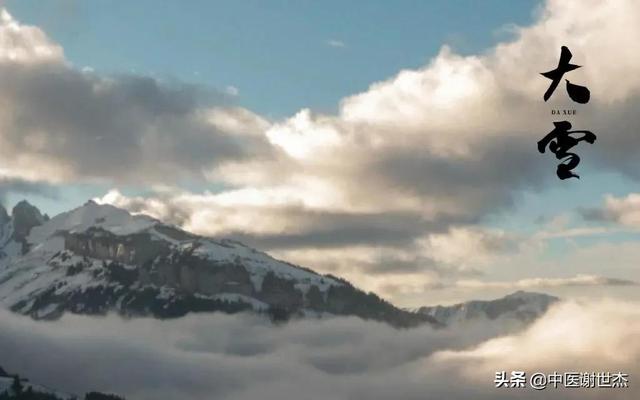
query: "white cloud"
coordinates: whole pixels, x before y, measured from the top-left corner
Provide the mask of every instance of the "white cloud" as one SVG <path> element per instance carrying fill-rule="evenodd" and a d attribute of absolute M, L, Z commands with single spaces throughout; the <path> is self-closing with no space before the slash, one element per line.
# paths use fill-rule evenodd
<path fill-rule="evenodd" d="M 234 97 L 239 95 L 239 90 L 237 87 L 230 85 L 225 88 L 225 92 L 230 95 Z"/>
<path fill-rule="evenodd" d="M 436 261 L 461 268 L 482 266 L 494 260 L 496 256 L 515 251 L 518 246 L 518 238 L 512 236 L 501 230 L 493 229 L 483 229 L 475 227 L 454 227 L 444 234 L 433 234 L 428 236 L 423 240 L 425 248 L 424 252 L 431 255 Z"/>
<path fill-rule="evenodd" d="M 599 209 L 595 209 L 583 210 L 583 214 L 587 219 L 600 220 L 615 222 L 624 226 L 632 228 L 640 228 L 640 194 L 636 193 L 631 193 L 623 197 L 617 197 L 610 195 L 605 196 L 605 203 L 603 207 Z"/>
<path fill-rule="evenodd" d="M 346 43 L 340 40 L 335 39 L 331 39 L 326 42 L 326 43 L 328 46 L 336 48 L 344 48 L 346 47 Z"/>
<path fill-rule="evenodd" d="M 297 159 L 305 159 L 313 155 L 312 160 L 318 157 L 319 152 L 323 153 L 327 155 L 334 149 L 341 145 L 341 137 L 336 127 L 329 121 L 325 124 L 312 114 L 309 109 L 303 109 L 284 123 L 274 124 L 270 129 L 266 131 L 266 135 L 272 144 L 280 147 L 290 156 Z"/>
<path fill-rule="evenodd" d="M 605 301 L 605 302 L 581 304 L 573 303 L 565 303 L 553 308 L 541 319 L 528 329 L 520 334 L 493 339 L 473 349 L 462 351 L 447 351 L 434 355 L 434 362 L 453 363 L 461 367 L 464 375 L 480 384 L 497 371 L 508 370 L 525 370 L 529 372 L 541 371 L 548 373 L 555 371 L 562 372 L 580 371 L 599 372 L 625 372 L 630 374 L 630 388 L 608 392 L 607 396 L 618 399 L 631 399 L 637 396 L 632 387 L 633 376 L 637 373 L 640 345 L 633 338 L 640 334 L 637 304 L 628 303 Z M 590 398 L 599 398 L 606 389 L 584 390 L 579 393 L 548 388 L 544 393 L 546 398 Z"/>
<path fill-rule="evenodd" d="M 15 62 L 23 64 L 29 64 L 47 62 L 60 62 L 64 59 L 62 47 L 52 42 L 41 30 L 36 27 L 25 26 L 18 23 L 5 9 L 0 10 L 0 62 Z"/>

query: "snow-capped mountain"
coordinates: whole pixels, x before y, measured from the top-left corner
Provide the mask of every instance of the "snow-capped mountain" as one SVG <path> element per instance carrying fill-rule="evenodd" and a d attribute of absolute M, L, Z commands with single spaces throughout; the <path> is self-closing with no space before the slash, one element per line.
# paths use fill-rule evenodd
<path fill-rule="evenodd" d="M 291 315 L 321 315 L 325 313 L 358 316 L 386 321 L 395 325 L 404 326 L 435 321 L 430 316 L 411 313 L 398 309 L 374 295 L 364 293 L 343 280 L 330 276 L 325 276 L 274 258 L 234 240 L 217 240 L 192 234 L 144 215 L 133 215 L 122 209 L 89 201 L 82 206 L 50 219 L 24 200 L 13 209 L 11 216 L 0 205 L 0 303 L 15 312 L 41 319 L 56 319 L 65 312 L 88 314 L 103 314 L 114 311 L 126 316 L 179 317 L 189 312 L 220 311 L 231 312 L 252 311 L 270 314 L 273 318 L 286 318 Z"/>
<path fill-rule="evenodd" d="M 517 291 L 502 298 L 494 300 L 484 301 L 477 300 L 448 306 L 440 306 L 422 307 L 416 310 L 417 313 L 430 316 L 434 318 L 439 322 L 445 325 L 481 320 L 501 320 L 507 322 L 529 323 L 538 318 L 546 312 L 550 306 L 559 300 L 559 298 L 545 294 L 521 291 Z"/>

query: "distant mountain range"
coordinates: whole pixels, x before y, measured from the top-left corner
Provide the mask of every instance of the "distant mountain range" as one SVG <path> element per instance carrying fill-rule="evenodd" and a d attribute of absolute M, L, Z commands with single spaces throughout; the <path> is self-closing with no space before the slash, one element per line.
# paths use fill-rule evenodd
<path fill-rule="evenodd" d="M 422 307 L 413 311 L 419 314 L 432 317 L 440 323 L 447 326 L 459 323 L 473 322 L 480 320 L 492 320 L 515 321 L 525 323 L 530 323 L 544 314 L 550 306 L 557 302 L 559 298 L 545 294 L 522 291 L 518 291 L 499 299 L 486 301 L 475 300 L 448 306 L 440 306 Z"/>
<path fill-rule="evenodd" d="M 220 240 L 196 235 L 144 215 L 135 215 L 110 205 L 101 205 L 91 201 L 78 208 L 49 218 L 25 200 L 15 206 L 10 215 L 0 205 L 0 304 L 16 312 L 37 319 L 57 319 L 66 312 L 79 314 L 98 315 L 115 312 L 127 317 L 150 316 L 161 318 L 179 317 L 191 312 L 252 312 L 268 315 L 275 320 L 285 320 L 291 316 L 350 315 L 387 322 L 395 326 L 406 327 L 425 323 L 440 325 L 430 313 L 414 313 L 399 309 L 372 293 L 365 293 L 344 280 L 330 275 L 321 275 L 311 270 L 279 260 L 236 241 L 225 239 Z"/>

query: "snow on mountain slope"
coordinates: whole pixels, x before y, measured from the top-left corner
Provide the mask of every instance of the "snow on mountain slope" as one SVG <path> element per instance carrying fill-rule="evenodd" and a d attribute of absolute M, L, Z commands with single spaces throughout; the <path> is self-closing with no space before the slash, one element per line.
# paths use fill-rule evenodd
<path fill-rule="evenodd" d="M 544 314 L 551 305 L 560 300 L 556 297 L 540 293 L 518 291 L 499 299 L 486 301 L 473 301 L 447 306 L 442 306 L 422 307 L 416 311 L 417 313 L 431 316 L 444 325 L 450 325 L 471 322 L 479 320 L 499 320 L 505 322 L 527 323 L 531 322 Z"/>
<path fill-rule="evenodd" d="M 305 315 L 309 312 L 355 315 L 383 320 L 400 325 L 433 322 L 431 317 L 417 315 L 400 310 L 373 295 L 365 294 L 344 281 L 281 261 L 236 241 L 225 239 L 219 240 L 198 236 L 143 215 L 133 215 L 122 209 L 90 201 L 82 206 L 49 219 L 24 201 L 2 225 L 3 239 L 0 243 L 0 303 L 14 311 L 40 319 L 57 318 L 65 312 L 100 314 L 115 311 L 127 316 L 148 315 L 159 317 L 175 317 L 198 311 L 244 311 L 267 312 L 281 319 L 294 314 Z M 15 225 L 21 223 L 18 235 Z"/>
<path fill-rule="evenodd" d="M 142 231 L 151 227 L 159 223 L 159 221 L 144 215 L 132 215 L 126 211 L 110 205 L 100 205 L 90 200 L 83 206 L 56 216 L 42 225 L 34 227 L 31 231 L 27 239 L 30 243 L 42 243 L 59 231 L 76 232 L 83 232 L 92 227 L 98 227 L 118 235 L 126 235 Z"/>
<path fill-rule="evenodd" d="M 317 274 L 274 259 L 266 254 L 231 240 L 215 240 L 197 237 L 173 227 L 163 226 L 161 222 L 145 215 L 132 215 L 126 211 L 110 205 L 101 205 L 89 200 L 84 206 L 57 216 L 40 226 L 34 227 L 27 239 L 32 249 L 32 256 L 24 258 L 28 263 L 33 264 L 40 260 L 46 259 L 58 252 L 66 250 L 62 233 L 84 233 L 91 229 L 100 229 L 118 236 L 124 236 L 145 233 L 158 242 L 165 242 L 175 249 L 190 252 L 194 255 L 219 263 L 241 260 L 244 266 L 250 269 L 255 285 L 258 290 L 266 273 L 273 272 L 277 276 L 315 284 L 323 291 L 330 285 L 339 283 L 331 278 L 323 278 Z M 61 262 L 63 264 L 76 263 L 77 258 Z M 124 246 L 119 246 L 114 255 L 117 259 L 118 251 L 124 251 Z"/>

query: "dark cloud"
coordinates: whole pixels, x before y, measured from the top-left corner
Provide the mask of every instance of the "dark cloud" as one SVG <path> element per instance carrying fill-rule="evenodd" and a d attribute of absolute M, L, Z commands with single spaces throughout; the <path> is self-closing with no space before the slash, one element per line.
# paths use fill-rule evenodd
<path fill-rule="evenodd" d="M 613 278 L 603 277 L 601 280 L 600 284 L 606 286 L 636 286 L 640 285 L 640 283 L 632 280 L 624 279 Z M 590 284 L 584 283 L 580 283 L 576 282 L 574 283 L 569 283 L 568 286 L 587 286 Z"/>
<path fill-rule="evenodd" d="M 362 270 L 372 274 L 401 274 L 405 273 L 409 274 L 419 272 L 428 271 L 426 270 L 437 272 L 442 275 L 446 275 L 448 271 L 442 268 L 439 268 L 437 263 L 433 259 L 418 256 L 411 259 L 403 259 L 398 257 L 394 257 L 390 255 L 384 255 L 371 262 L 361 265 Z"/>
<path fill-rule="evenodd" d="M 150 202 L 162 204 L 162 221 L 177 225 L 185 225 L 191 220 L 194 212 L 201 211 L 203 207 L 210 207 L 218 213 L 233 217 L 235 213 L 242 217 L 245 213 L 257 212 L 271 217 L 276 220 L 287 221 L 289 228 L 284 232 L 264 234 L 237 230 L 231 225 L 221 236 L 230 237 L 260 249 L 329 248 L 349 247 L 356 245 L 369 245 L 389 247 L 404 247 L 411 246 L 415 240 L 423 235 L 426 231 L 435 233 L 444 232 L 453 224 L 463 224 L 472 221 L 467 218 L 445 215 L 436 220 L 425 220 L 418 212 L 397 212 L 361 213 L 311 209 L 301 206 L 269 206 L 253 210 L 249 207 L 224 207 L 199 201 L 191 203 L 185 202 L 183 197 L 170 193 L 156 193 L 146 197 L 136 197 L 126 198 L 126 203 L 116 203 L 132 212 L 144 213 L 150 211 Z"/>
<path fill-rule="evenodd" d="M 224 234 L 260 248 L 273 249 L 285 249 L 310 247 L 315 248 L 333 248 L 348 247 L 356 245 L 367 245 L 391 247 L 408 247 L 425 232 L 443 232 L 454 220 L 453 218 L 436 221 L 425 221 L 419 214 L 409 212 L 355 213 L 308 210 L 300 207 L 286 207 L 264 210 L 268 212 L 291 221 L 294 228 L 287 232 L 272 234 L 257 234 L 230 230 Z"/>
<path fill-rule="evenodd" d="M 422 198 L 426 203 L 430 202 L 454 209 L 458 219 L 466 218 L 467 223 L 477 222 L 487 215 L 508 210 L 514 203 L 521 189 L 540 188 L 553 179 L 554 168 L 551 160 L 546 160 L 536 151 L 535 144 L 538 133 L 532 131 L 528 134 L 515 137 L 505 137 L 489 138 L 472 149 L 472 154 L 461 158 L 442 157 L 424 150 L 407 149 L 387 150 L 370 158 L 364 169 L 391 190 Z"/>
<path fill-rule="evenodd" d="M 631 95 L 623 102 L 597 103 L 592 107 L 597 108 L 596 112 L 589 113 L 584 116 L 586 122 L 581 126 L 576 125 L 573 129 L 590 129 L 598 136 L 596 142 L 589 151 L 588 157 L 600 167 L 622 173 L 635 180 L 640 180 L 640 171 L 637 166 L 640 161 L 640 137 L 638 130 L 640 123 L 640 115 L 637 111 L 640 106 L 640 94 L 636 93 L 635 95 Z"/>
<path fill-rule="evenodd" d="M 106 77 L 90 72 L 83 72 L 58 63 L 16 64 L 18 63 L 0 63 L 0 96 L 7 100 L 0 121 L 4 146 L 0 153 L 9 165 L 13 156 L 20 155 L 42 160 L 42 165 L 59 163 L 65 170 L 82 179 L 101 178 L 114 182 L 142 183 L 148 184 L 190 177 L 202 178 L 204 171 L 226 161 L 269 155 L 269 147 L 261 137 L 246 135 L 233 135 L 214 126 L 202 115 L 209 106 L 227 106 L 224 96 L 195 86 L 177 83 L 163 83 L 151 78 L 139 76 L 120 76 Z"/>
<path fill-rule="evenodd" d="M 606 210 L 599 208 L 590 208 L 585 207 L 577 209 L 578 214 L 583 218 L 588 221 L 601 222 L 615 222 L 615 217 L 612 215 L 606 212 Z"/>
<path fill-rule="evenodd" d="M 4 178 L 0 177 L 0 205 L 6 205 L 6 196 L 11 193 L 25 195 L 35 194 L 51 198 L 57 198 L 58 196 L 59 188 L 50 184 L 43 182 L 33 182 L 15 178 Z"/>

